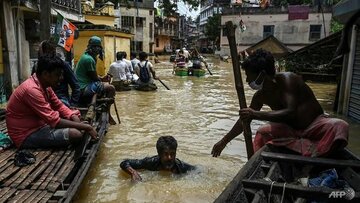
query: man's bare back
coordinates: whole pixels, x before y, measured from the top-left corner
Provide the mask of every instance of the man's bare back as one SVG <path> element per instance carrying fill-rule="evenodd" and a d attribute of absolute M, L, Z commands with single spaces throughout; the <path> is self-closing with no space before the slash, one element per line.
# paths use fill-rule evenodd
<path fill-rule="evenodd" d="M 344 121 L 340 119 L 327 117 L 323 115 L 323 110 L 309 86 L 303 81 L 301 77 L 293 73 L 286 72 L 277 74 L 274 65 L 275 61 L 271 53 L 259 48 L 241 63 L 246 75 L 246 81 L 252 89 L 257 90 L 253 97 L 249 108 L 244 108 L 239 111 L 240 117 L 231 130 L 219 141 L 214 145 L 211 154 L 215 157 L 219 156 L 221 152 L 225 147 L 227 143 L 243 132 L 242 121 L 262 120 L 270 122 L 258 128 L 253 143 L 255 152 L 267 143 L 279 146 L 284 146 L 306 156 L 320 156 L 325 155 L 331 151 L 346 146 L 348 134 L 348 124 Z M 269 111 L 261 111 L 262 105 L 267 105 L 273 110 Z M 276 138 L 276 143 L 272 142 Z"/>
<path fill-rule="evenodd" d="M 282 121 L 295 129 L 303 129 L 310 125 L 319 115 L 323 114 L 323 110 L 310 88 L 302 79 L 301 77 L 293 73 L 287 72 L 277 73 L 274 78 L 274 86 L 270 86 L 270 87 L 259 90 L 257 94 L 253 98 L 254 102 L 258 103 L 262 103 L 269 106 L 273 111 L 285 109 L 289 107 L 294 110 L 292 116 Z M 291 101 L 292 98 L 295 101 Z"/>

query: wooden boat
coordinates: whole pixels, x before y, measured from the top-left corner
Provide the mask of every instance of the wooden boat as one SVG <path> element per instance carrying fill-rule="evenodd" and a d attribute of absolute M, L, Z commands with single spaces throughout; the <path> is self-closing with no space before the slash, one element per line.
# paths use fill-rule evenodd
<path fill-rule="evenodd" d="M 142 91 L 156 91 L 157 89 L 157 88 L 156 84 L 149 84 L 141 85 L 135 84 L 137 85 L 132 85 L 132 86 L 135 90 Z"/>
<path fill-rule="evenodd" d="M 253 155 L 249 161 L 245 164 L 235 177 L 215 201 L 216 203 L 231 202 L 250 202 L 254 203 L 283 202 L 294 202 L 298 203 L 315 201 L 326 202 L 360 202 L 360 159 L 346 149 L 334 153 L 326 158 L 320 158 L 306 157 L 294 154 L 283 148 L 269 146 L 265 146 Z M 339 178 L 346 181 L 353 190 L 332 189 L 328 187 L 307 187 L 297 183 L 297 178 L 307 176 L 311 178 L 317 177 L 322 171 L 335 168 Z"/>
<path fill-rule="evenodd" d="M 174 71 L 175 71 L 175 75 L 180 76 L 188 76 L 188 68 L 182 67 L 176 67 Z"/>
<path fill-rule="evenodd" d="M 0 202 L 71 202 L 95 157 L 101 143 L 108 128 L 108 123 L 107 102 L 99 102 L 98 105 L 91 105 L 88 109 L 86 116 L 89 120 L 96 128 L 100 139 L 96 142 L 90 142 L 90 136 L 85 134 L 81 144 L 75 148 L 63 149 L 52 149 L 46 150 L 42 149 L 28 150 L 36 156 L 36 163 L 22 167 L 15 166 L 12 160 L 16 152 L 15 148 L 7 149 L 0 153 Z M 7 133 L 4 112 L 0 117 L 0 129 L 3 133 Z"/>

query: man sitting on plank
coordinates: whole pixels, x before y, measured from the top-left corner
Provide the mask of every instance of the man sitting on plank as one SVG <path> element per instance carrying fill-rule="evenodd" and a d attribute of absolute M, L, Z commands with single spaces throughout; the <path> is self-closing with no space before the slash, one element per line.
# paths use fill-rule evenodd
<path fill-rule="evenodd" d="M 214 145 L 211 153 L 215 157 L 219 156 L 227 143 L 243 132 L 242 120 L 248 121 L 255 120 L 271 121 L 258 129 L 253 142 L 254 150 L 258 150 L 263 146 L 268 143 L 279 146 L 284 146 L 305 156 L 323 156 L 333 151 L 347 146 L 348 132 L 348 125 L 345 121 L 335 118 L 329 118 L 324 112 L 309 86 L 304 82 L 300 76 L 289 72 L 275 73 L 274 59 L 271 53 L 260 49 L 253 53 L 243 62 L 242 67 L 245 71 L 246 75 L 246 80 L 251 88 L 257 90 L 253 97 L 249 108 L 240 109 L 240 118 L 229 132 L 218 142 Z M 259 111 L 264 105 L 268 105 L 273 111 Z"/>
<path fill-rule="evenodd" d="M 6 111 L 6 123 L 9 136 L 18 148 L 42 148 L 65 147 L 71 144 L 75 145 L 80 141 L 83 135 L 82 130 L 88 132 L 95 140 L 97 137 L 97 133 L 91 125 L 80 122 L 80 115 L 79 111 L 72 111 L 61 102 L 55 94 L 51 87 L 57 86 L 62 77 L 66 65 L 59 57 L 51 55 L 43 55 L 38 60 L 36 71 L 32 76 L 17 87 L 10 97 Z"/>
<path fill-rule="evenodd" d="M 142 179 L 136 170 L 137 169 L 145 169 L 153 171 L 160 171 L 158 170 L 169 171 L 178 174 L 185 173 L 196 168 L 191 165 L 181 161 L 178 159 L 176 157 L 177 142 L 175 138 L 171 136 L 161 136 L 158 140 L 156 146 L 158 155 L 151 157 L 147 157 L 143 159 L 127 159 L 121 162 L 120 167 L 126 172 L 130 175 L 133 181 L 141 181 Z"/>

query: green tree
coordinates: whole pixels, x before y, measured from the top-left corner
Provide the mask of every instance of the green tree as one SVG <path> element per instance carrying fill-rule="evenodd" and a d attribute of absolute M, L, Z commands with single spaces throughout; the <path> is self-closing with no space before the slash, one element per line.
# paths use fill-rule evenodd
<path fill-rule="evenodd" d="M 181 1 L 188 5 L 189 6 L 189 10 L 193 10 L 191 9 L 197 10 L 200 3 L 200 0 L 158 0 L 154 0 L 154 2 L 158 2 L 159 3 L 159 7 L 163 9 L 164 13 L 165 16 L 170 15 L 174 15 L 177 10 L 177 3 L 180 1 Z"/>
<path fill-rule="evenodd" d="M 343 29 L 344 25 L 340 23 L 333 18 L 331 20 L 330 28 L 330 32 L 333 33 L 337 32 Z"/>
<path fill-rule="evenodd" d="M 219 31 L 221 31 L 220 27 L 221 23 L 221 15 L 217 14 L 216 14 L 213 16 L 208 18 L 207 25 L 206 23 L 205 29 L 205 33 L 204 33 L 210 41 L 212 41 L 217 45 L 215 46 L 219 46 L 219 39 L 221 32 Z"/>

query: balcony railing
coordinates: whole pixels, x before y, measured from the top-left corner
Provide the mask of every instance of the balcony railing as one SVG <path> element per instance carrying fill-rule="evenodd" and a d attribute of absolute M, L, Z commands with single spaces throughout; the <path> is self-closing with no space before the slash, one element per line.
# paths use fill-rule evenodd
<path fill-rule="evenodd" d="M 222 13 L 224 15 L 231 15 L 236 14 L 241 12 L 242 15 L 261 14 L 276 14 L 287 13 L 289 12 L 287 7 L 282 7 L 284 8 L 278 7 L 270 7 L 266 9 L 263 9 L 259 7 L 234 7 L 230 8 L 223 8 Z M 328 6 L 324 6 L 323 8 L 323 12 L 325 13 L 332 12 L 332 8 Z M 309 13 L 316 13 L 318 12 L 317 7 L 309 7 Z"/>
<path fill-rule="evenodd" d="M 81 0 L 52 0 L 52 6 L 59 9 L 67 11 L 71 11 L 75 13 L 81 14 Z"/>
<path fill-rule="evenodd" d="M 52 5 L 51 3 L 52 8 L 58 9 L 63 11 L 70 12 L 76 14 L 81 14 L 81 0 L 52 0 Z M 15 1 L 15 0 L 11 2 L 13 6 L 21 6 L 32 9 L 32 10 L 39 11 L 40 4 L 40 0 L 19 0 Z"/>
<path fill-rule="evenodd" d="M 176 30 L 164 29 L 163 27 L 162 29 L 156 28 L 154 32 L 155 35 L 159 35 L 172 36 L 176 36 Z"/>

